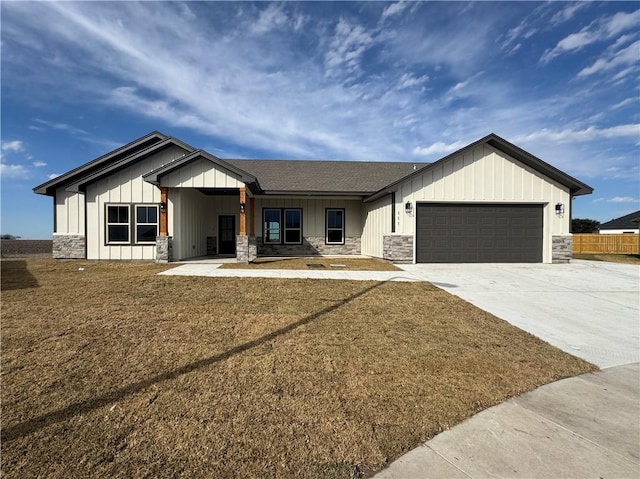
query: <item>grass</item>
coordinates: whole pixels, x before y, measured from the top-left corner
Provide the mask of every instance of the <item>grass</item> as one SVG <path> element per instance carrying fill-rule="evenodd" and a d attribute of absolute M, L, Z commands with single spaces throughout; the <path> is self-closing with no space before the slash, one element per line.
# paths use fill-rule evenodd
<path fill-rule="evenodd" d="M 618 263 L 631 264 L 640 264 L 640 255 L 634 254 L 585 254 L 587 253 L 578 254 L 574 253 L 572 258 L 577 259 L 610 262 Z"/>
<path fill-rule="evenodd" d="M 321 257 L 317 258 L 259 258 L 249 264 L 227 263 L 223 264 L 221 268 L 234 269 L 275 269 L 304 270 L 310 269 L 309 264 L 320 265 L 326 270 L 343 269 L 361 271 L 399 271 L 400 269 L 388 261 L 372 258 L 330 258 Z M 344 265 L 344 267 L 337 267 L 334 265 Z"/>
<path fill-rule="evenodd" d="M 9 478 L 44 477 L 95 477 L 354 478 L 369 475 L 422 442 L 483 409 L 551 381 L 596 369 L 592 366 L 427 283 L 386 283 L 337 281 L 198 278 L 155 275 L 167 267 L 154 264 L 69 261 L 33 258 L 2 260 L 2 477 Z"/>

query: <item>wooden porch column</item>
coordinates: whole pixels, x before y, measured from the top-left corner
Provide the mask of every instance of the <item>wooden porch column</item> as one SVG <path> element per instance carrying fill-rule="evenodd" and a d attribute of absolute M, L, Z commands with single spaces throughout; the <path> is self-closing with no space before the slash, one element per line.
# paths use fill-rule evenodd
<path fill-rule="evenodd" d="M 240 215 L 239 236 L 246 236 L 246 211 L 245 213 L 246 205 L 246 188 L 241 186 L 240 191 Z"/>
<path fill-rule="evenodd" d="M 168 205 L 167 201 L 168 197 L 168 187 L 160 187 L 161 194 L 160 221 L 160 227 L 159 236 L 168 236 Z"/>
<path fill-rule="evenodd" d="M 255 230 L 254 225 L 255 221 L 255 212 L 254 214 L 255 206 L 255 200 L 254 196 L 249 198 L 250 210 L 250 215 L 249 234 L 251 237 L 255 236 Z"/>

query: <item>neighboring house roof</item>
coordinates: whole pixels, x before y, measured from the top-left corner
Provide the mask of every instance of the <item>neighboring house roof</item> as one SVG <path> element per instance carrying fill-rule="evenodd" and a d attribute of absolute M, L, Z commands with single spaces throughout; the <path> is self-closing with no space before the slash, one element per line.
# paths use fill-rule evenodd
<path fill-rule="evenodd" d="M 259 179 L 260 185 L 265 192 L 274 194 L 281 193 L 334 193 L 360 195 L 366 195 L 371 194 L 388 184 L 406 176 L 411 173 L 417 168 L 422 168 L 426 163 L 386 162 L 337 161 L 289 160 L 252 160 L 230 159 L 226 162 L 252 174 Z"/>
<path fill-rule="evenodd" d="M 390 184 L 381 189 L 365 200 L 366 202 L 373 201 L 389 193 L 400 183 L 412 177 L 425 172 L 439 164 L 469 151 L 484 143 L 485 143 L 496 149 L 505 153 L 515 159 L 563 185 L 568 187 L 572 196 L 576 196 L 593 193 L 593 188 L 570 176 L 547 163 L 495 134 L 491 133 L 485 137 L 478 140 L 463 148 L 452 153 L 420 170 L 414 172 L 409 175 Z"/>
<path fill-rule="evenodd" d="M 640 220 L 640 210 L 634 212 L 629 214 L 598 225 L 597 230 L 627 229 L 638 229 L 639 226 L 638 223 Z"/>
<path fill-rule="evenodd" d="M 334 161 L 220 159 L 204 151 L 199 150 L 170 136 L 155 131 L 34 188 L 35 193 L 53 196 L 58 188 L 65 187 L 71 191 L 82 191 L 86 185 L 100 179 L 164 148 L 174 145 L 183 148 L 187 153 L 182 157 L 144 175 L 145 180 L 158 185 L 160 177 L 188 163 L 204 158 L 241 177 L 253 193 L 282 194 L 331 194 L 369 196 L 366 201 L 372 201 L 390 192 L 399 183 L 440 163 L 485 143 L 501 151 L 563 185 L 568 187 L 572 195 L 590 194 L 594 189 L 492 133 L 434 163 Z"/>

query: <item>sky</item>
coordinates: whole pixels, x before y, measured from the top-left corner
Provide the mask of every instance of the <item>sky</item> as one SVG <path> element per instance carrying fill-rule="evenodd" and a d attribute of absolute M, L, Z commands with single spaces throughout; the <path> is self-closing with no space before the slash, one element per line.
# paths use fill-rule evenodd
<path fill-rule="evenodd" d="M 573 199 L 573 217 L 606 221 L 640 209 L 640 14 L 639 2 L 257 2 L 15 2 L 2 0 L 1 7 L 1 233 L 36 239 L 52 237 L 52 198 L 32 193 L 32 188 L 156 129 L 222 158 L 261 158 L 432 162 L 493 132 L 593 187 L 594 194 Z"/>

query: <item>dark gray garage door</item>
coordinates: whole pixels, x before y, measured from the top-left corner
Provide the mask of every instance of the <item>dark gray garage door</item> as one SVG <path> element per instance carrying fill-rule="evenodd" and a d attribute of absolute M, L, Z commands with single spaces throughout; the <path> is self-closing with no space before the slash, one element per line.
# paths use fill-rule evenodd
<path fill-rule="evenodd" d="M 493 263 L 542 262 L 543 224 L 542 205 L 458 204 L 417 204 L 416 257 L 418 263 Z"/>

